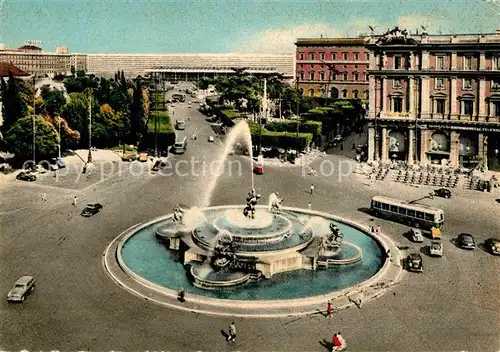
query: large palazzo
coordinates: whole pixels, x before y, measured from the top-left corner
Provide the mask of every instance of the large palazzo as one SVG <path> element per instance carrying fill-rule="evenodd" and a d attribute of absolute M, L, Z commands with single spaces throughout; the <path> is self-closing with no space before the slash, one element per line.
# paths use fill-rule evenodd
<path fill-rule="evenodd" d="M 405 160 L 410 164 L 416 163 L 425 164 L 432 163 L 460 167 L 481 167 L 500 170 L 500 32 L 493 34 L 467 35 L 422 35 L 410 36 L 407 32 L 396 27 L 383 36 L 371 37 L 367 47 L 370 51 L 369 88 L 370 86 L 368 152 L 369 161 Z"/>

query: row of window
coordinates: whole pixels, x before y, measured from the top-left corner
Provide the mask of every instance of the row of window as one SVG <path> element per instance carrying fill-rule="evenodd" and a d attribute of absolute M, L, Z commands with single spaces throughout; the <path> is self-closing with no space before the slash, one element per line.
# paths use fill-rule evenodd
<path fill-rule="evenodd" d="M 364 52 L 356 53 L 342 52 L 344 53 L 320 53 L 317 56 L 316 53 L 309 53 L 307 57 L 308 60 L 329 60 L 333 61 L 342 59 L 343 60 L 352 60 L 356 61 L 361 60 L 369 60 L 369 53 Z M 299 60 L 306 60 L 306 53 L 299 53 Z M 362 57 L 364 53 L 364 58 Z"/>
<path fill-rule="evenodd" d="M 319 64 L 310 64 L 310 69 L 313 70 L 318 68 L 318 65 L 321 69 L 325 69 L 325 65 L 323 64 L 317 65 Z M 354 69 L 357 70 L 361 67 L 361 69 L 369 70 L 369 66 L 367 65 L 354 65 L 353 64 Z M 308 65 L 306 64 L 300 64 L 299 67 L 299 69 L 303 69 L 308 67 Z M 343 65 L 343 69 L 346 70 L 348 69 L 348 65 L 347 65 Z M 336 68 L 340 68 L 340 65 L 335 65 Z M 350 66 L 352 66 L 353 65 L 349 65 Z"/>
<path fill-rule="evenodd" d="M 355 72 L 351 74 L 351 80 L 348 73 L 344 73 L 340 75 L 335 75 L 335 77 L 330 77 L 331 80 L 336 81 L 353 81 L 357 82 L 358 81 L 367 81 L 369 76 L 365 73 L 361 74 Z M 308 72 L 308 80 L 313 81 L 317 79 L 317 77 L 320 81 L 329 80 L 328 74 L 324 72 L 320 72 L 317 76 L 315 72 Z M 299 72 L 299 80 L 305 80 L 305 72 Z"/>
<path fill-rule="evenodd" d="M 444 89 L 445 89 L 445 80 L 447 79 L 438 77 L 433 81 L 435 81 L 434 88 L 439 90 Z M 465 90 L 472 90 L 472 79 L 468 78 L 464 78 L 463 80 L 462 78 L 462 89 Z M 491 82 L 491 89 L 494 91 L 500 90 L 500 79 L 493 79 Z M 393 82 L 393 88 L 402 88 L 402 79 L 394 79 Z"/>
<path fill-rule="evenodd" d="M 369 91 L 365 91 L 361 94 L 358 90 L 353 90 L 351 96 L 352 97 L 349 97 L 349 93 L 347 89 L 344 89 L 340 91 L 340 97 L 343 98 L 361 99 L 368 100 L 369 98 Z M 316 95 L 316 93 L 319 93 L 319 96 L 325 96 L 326 92 L 325 89 L 322 89 L 316 90 L 312 88 L 307 91 L 308 96 L 312 97 Z M 299 92 L 302 96 L 304 93 L 303 89 L 299 89 Z"/>
<path fill-rule="evenodd" d="M 474 116 L 474 101 L 465 99 L 460 101 L 460 114 L 467 116 Z M 437 114 L 446 114 L 447 99 L 442 98 L 438 98 L 433 100 L 434 104 L 433 112 Z M 392 96 L 391 99 L 391 111 L 395 113 L 403 113 L 403 98 L 400 96 Z M 491 104 L 489 115 L 496 117 L 500 117 L 500 101 L 492 101 Z"/>
<path fill-rule="evenodd" d="M 373 202 L 373 207 L 381 210 L 388 211 L 402 215 L 413 217 L 424 220 L 429 221 L 435 221 L 435 213 L 426 213 L 414 210 L 387 204 L 380 202 Z"/>
<path fill-rule="evenodd" d="M 402 69 L 409 69 L 410 65 L 409 58 L 405 56 L 405 65 L 403 65 L 403 56 L 394 56 L 393 65 L 393 69 L 397 70 Z M 463 56 L 462 58 L 463 62 L 462 69 L 467 71 L 473 70 L 473 56 Z M 435 70 L 445 70 L 445 56 L 436 56 L 436 65 Z M 492 56 L 492 70 L 500 70 L 500 55 Z"/>

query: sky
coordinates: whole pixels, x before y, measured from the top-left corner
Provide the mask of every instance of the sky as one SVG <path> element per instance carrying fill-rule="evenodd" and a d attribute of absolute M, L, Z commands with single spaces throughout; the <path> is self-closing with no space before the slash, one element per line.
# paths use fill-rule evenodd
<path fill-rule="evenodd" d="M 375 27 L 375 33 L 381 33 L 397 25 L 412 31 L 423 26 L 432 34 L 495 32 L 500 26 L 500 0 L 329 0 L 169 0 L 159 1 L 137 0 L 133 1 L 121 0 L 0 0 L 0 42 L 10 48 L 19 47 L 27 40 L 42 40 L 44 51 L 52 52 L 59 46 L 67 46 L 72 53 L 205 53 L 252 52 L 257 53 L 294 52 L 294 39 L 308 37 L 355 37 L 362 33 L 369 33 L 368 25 Z"/>

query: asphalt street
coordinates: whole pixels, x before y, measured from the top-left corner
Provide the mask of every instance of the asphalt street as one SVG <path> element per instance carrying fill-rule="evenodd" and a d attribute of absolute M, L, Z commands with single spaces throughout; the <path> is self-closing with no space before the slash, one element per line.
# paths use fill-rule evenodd
<path fill-rule="evenodd" d="M 208 184 L 209 172 L 203 173 L 203 161 L 210 164 L 222 147 L 222 142 L 208 143 L 207 138 L 214 133 L 195 105 L 177 104 L 175 114 L 187 121 L 186 135 L 197 133 L 197 141 L 189 140 L 186 154 L 169 156 L 170 168 L 156 174 L 143 164 L 141 171 L 127 172 L 133 163 L 119 163 L 123 170 L 103 179 L 96 177 L 83 187 L 62 187 L 6 179 L 0 186 L 0 226 L 2 237 L 0 252 L 0 294 L 5 295 L 20 275 L 33 275 L 37 281 L 36 289 L 23 304 L 8 304 L 4 298 L 0 302 L 0 350 L 16 350 L 173 351 L 199 350 L 206 351 L 327 351 L 320 343 L 323 339 L 331 340 L 333 333 L 341 331 L 351 351 L 387 351 L 458 350 L 497 351 L 500 347 L 500 306 L 497 301 L 500 296 L 500 261 L 480 248 L 469 252 L 457 248 L 452 241 L 460 231 L 473 233 L 478 243 L 499 233 L 500 204 L 489 194 L 463 190 L 451 200 L 434 198 L 422 202 L 443 208 L 446 214 L 444 236 L 444 258 L 431 258 L 424 254 L 425 271 L 421 274 L 405 273 L 400 282 L 385 295 L 362 306 L 337 313 L 329 321 L 320 315 L 286 319 L 235 319 L 239 339 L 230 345 L 220 335 L 220 329 L 227 329 L 232 319 L 194 314 L 166 308 L 137 297 L 118 286 L 105 272 L 102 263 L 102 253 L 113 238 L 130 226 L 172 211 L 176 203 L 197 205 Z M 401 234 L 407 230 L 404 226 L 381 220 L 373 220 L 365 211 L 373 195 L 382 194 L 402 199 L 416 199 L 428 193 L 428 188 L 415 188 L 378 182 L 371 189 L 360 176 L 347 173 L 352 161 L 329 155 L 315 161 L 312 165 L 316 170 L 334 168 L 333 175 L 305 176 L 301 167 L 266 167 L 264 175 L 254 177 L 256 189 L 267 199 L 268 194 L 279 190 L 285 205 L 306 207 L 310 200 L 314 209 L 329 212 L 366 224 L 380 224 L 384 232 L 398 244 L 409 246 L 417 252 L 422 247 L 412 243 Z M 249 161 L 243 156 L 229 156 L 230 160 L 242 165 L 241 175 L 236 165 L 221 176 L 210 204 L 242 204 L 251 184 Z M 105 209 L 94 217 L 84 218 L 79 215 L 85 202 L 101 201 Z M 317 191 L 312 197 L 308 192 L 311 182 Z M 42 192 L 48 192 L 48 202 L 41 202 Z M 70 202 L 75 194 L 79 199 L 75 208 Z"/>

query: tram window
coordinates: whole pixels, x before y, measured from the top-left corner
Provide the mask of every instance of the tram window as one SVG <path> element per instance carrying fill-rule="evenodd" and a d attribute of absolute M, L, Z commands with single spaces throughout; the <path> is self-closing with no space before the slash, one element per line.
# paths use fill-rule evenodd
<path fill-rule="evenodd" d="M 375 202 L 375 207 L 377 208 L 381 208 L 381 203 L 379 202 Z"/>
<path fill-rule="evenodd" d="M 419 219 L 424 219 L 424 213 L 422 212 L 417 211 L 416 213 L 416 217 Z"/>
<path fill-rule="evenodd" d="M 396 212 L 398 211 L 398 207 L 393 205 L 390 206 L 390 211 L 392 212 Z"/>
<path fill-rule="evenodd" d="M 384 203 L 382 205 L 382 209 L 385 210 L 389 210 L 389 205 Z"/>
<path fill-rule="evenodd" d="M 406 215 L 406 208 L 400 207 L 398 207 L 398 213 L 404 215 Z"/>
<path fill-rule="evenodd" d="M 407 215 L 413 217 L 417 216 L 416 215 L 415 212 L 416 214 L 415 210 L 408 209 L 407 211 Z"/>
<path fill-rule="evenodd" d="M 444 220 L 444 216 L 441 212 L 440 216 L 440 220 L 443 221 Z"/>
<path fill-rule="evenodd" d="M 425 216 L 425 220 L 428 221 L 434 221 L 434 214 L 426 213 Z"/>

